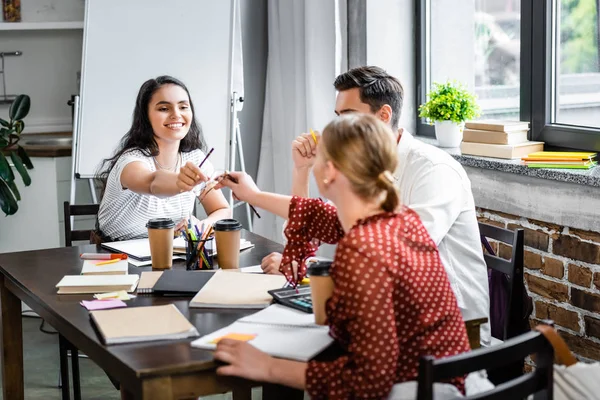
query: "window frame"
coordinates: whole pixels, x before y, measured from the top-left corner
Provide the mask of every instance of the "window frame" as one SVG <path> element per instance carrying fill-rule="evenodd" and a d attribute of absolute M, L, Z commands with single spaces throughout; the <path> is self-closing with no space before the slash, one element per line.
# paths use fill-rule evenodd
<path fill-rule="evenodd" d="M 555 79 L 556 63 L 553 40 L 557 37 L 552 33 L 555 28 L 552 11 L 558 6 L 558 0 L 521 0 L 520 78 L 520 120 L 530 122 L 529 140 L 544 141 L 548 148 L 561 148 L 600 151 L 600 128 L 552 123 L 553 103 L 555 101 L 553 80 Z M 431 85 L 430 51 L 431 47 L 431 0 L 415 0 L 416 64 L 416 118 L 417 135 L 435 137 L 434 128 L 418 116 L 418 107 L 426 101 L 428 89 Z"/>

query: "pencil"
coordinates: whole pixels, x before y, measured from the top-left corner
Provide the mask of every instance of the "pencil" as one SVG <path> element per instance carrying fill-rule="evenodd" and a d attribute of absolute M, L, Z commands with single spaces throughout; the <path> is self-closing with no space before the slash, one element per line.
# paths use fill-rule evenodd
<path fill-rule="evenodd" d="M 311 129 L 310 128 L 310 133 L 316 145 L 317 144 L 318 144 L 317 138 L 313 130 Z"/>
<path fill-rule="evenodd" d="M 211 154 L 214 150 L 214 148 L 211 148 L 210 150 L 199 165 L 199 168 L 201 168 Z"/>
<path fill-rule="evenodd" d="M 237 184 L 238 182 L 238 180 L 229 174 L 228 173 L 225 175 L 225 179 L 226 178 Z M 248 204 L 250 208 L 259 219 L 262 217 L 260 215 L 257 211 L 251 204 L 247 203 Z"/>
<path fill-rule="evenodd" d="M 120 257 L 119 259 L 114 259 L 106 261 L 103 261 L 95 264 L 96 266 L 100 266 L 105 265 L 116 263 L 120 261 L 121 261 Z"/>

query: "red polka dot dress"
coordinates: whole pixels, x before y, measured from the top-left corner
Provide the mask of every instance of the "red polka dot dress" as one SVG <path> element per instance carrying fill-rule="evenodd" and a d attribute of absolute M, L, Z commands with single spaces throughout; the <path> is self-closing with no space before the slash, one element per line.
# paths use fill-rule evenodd
<path fill-rule="evenodd" d="M 315 251 L 314 239 L 338 245 L 330 273 L 335 285 L 334 292 L 326 306 L 330 334 L 347 353 L 332 362 L 310 361 L 306 377 L 306 388 L 312 399 L 385 399 L 394 384 L 417 379 L 419 356 L 432 355 L 439 358 L 457 354 L 470 350 L 464 323 L 444 268 L 435 245 L 415 212 L 404 206 L 399 213 L 383 213 L 360 220 L 345 236 L 337 217 L 336 209 L 319 200 L 294 197 L 290 205 L 289 222 L 285 231 L 288 241 L 283 258 L 284 264 L 294 260 L 300 264 Z M 450 382 L 464 391 L 464 378 L 457 378 Z"/>

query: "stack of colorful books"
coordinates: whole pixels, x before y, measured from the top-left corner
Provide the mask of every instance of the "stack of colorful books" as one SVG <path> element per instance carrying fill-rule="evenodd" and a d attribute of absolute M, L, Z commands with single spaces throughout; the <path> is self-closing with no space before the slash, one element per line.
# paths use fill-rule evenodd
<path fill-rule="evenodd" d="M 528 168 L 547 168 L 570 169 L 590 169 L 597 165 L 597 163 L 594 159 L 597 154 L 590 152 L 556 152 L 542 151 L 529 154 L 521 159 Z"/>
<path fill-rule="evenodd" d="M 466 122 L 461 145 L 461 154 L 510 159 L 520 158 L 532 152 L 543 150 L 543 142 L 532 141 L 528 141 L 529 122 L 524 121 L 480 120 L 482 121 L 472 121 Z"/>

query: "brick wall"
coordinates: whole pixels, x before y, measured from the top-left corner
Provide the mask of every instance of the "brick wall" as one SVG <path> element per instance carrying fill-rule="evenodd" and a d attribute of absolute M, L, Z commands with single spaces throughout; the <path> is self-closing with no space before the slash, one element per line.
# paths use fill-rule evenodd
<path fill-rule="evenodd" d="M 524 258 L 525 269 L 524 274 L 526 287 L 535 307 L 531 318 L 533 326 L 542 319 L 552 319 L 560 333 L 571 349 L 580 359 L 600 360 L 600 233 L 585 231 L 490 210 L 477 208 L 478 221 L 510 229 L 523 228 L 525 245 Z M 508 260 L 511 256 L 511 247 L 502 243 L 490 242 L 498 255 Z"/>

